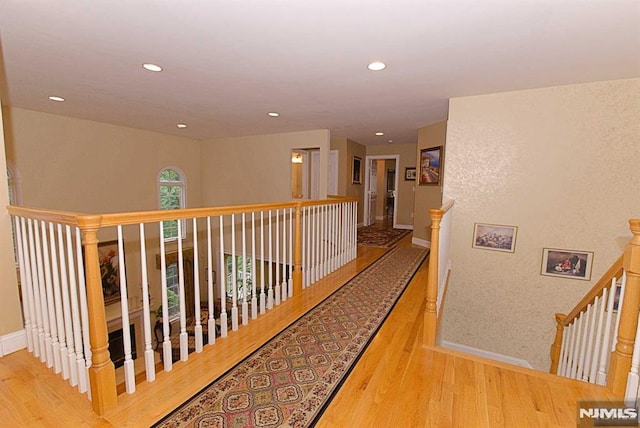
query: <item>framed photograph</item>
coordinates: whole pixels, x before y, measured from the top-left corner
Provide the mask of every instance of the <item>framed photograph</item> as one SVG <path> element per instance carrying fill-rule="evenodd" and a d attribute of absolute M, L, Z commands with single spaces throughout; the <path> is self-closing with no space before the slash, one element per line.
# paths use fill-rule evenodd
<path fill-rule="evenodd" d="M 593 257 L 593 252 L 561 249 L 543 248 L 542 264 L 541 273 L 543 275 L 574 279 L 586 280 L 590 280 Z"/>
<path fill-rule="evenodd" d="M 98 252 L 104 300 L 105 306 L 118 301 L 121 299 L 120 287 L 119 266 L 118 245 L 117 241 L 98 242 Z"/>
<path fill-rule="evenodd" d="M 420 170 L 419 185 L 440 185 L 441 177 L 441 156 L 442 146 L 436 147 L 421 150 L 420 155 Z"/>
<path fill-rule="evenodd" d="M 362 159 L 360 157 L 354 156 L 353 155 L 352 170 L 352 183 L 355 184 L 361 184 L 361 163 Z"/>
<path fill-rule="evenodd" d="M 416 179 L 417 173 L 417 169 L 414 167 L 405 167 L 405 176 L 404 180 L 407 181 L 415 181 Z"/>
<path fill-rule="evenodd" d="M 472 248 L 477 248 L 512 253 L 515 251 L 515 247 L 517 232 L 517 227 L 515 226 L 487 224 L 475 223 Z"/>

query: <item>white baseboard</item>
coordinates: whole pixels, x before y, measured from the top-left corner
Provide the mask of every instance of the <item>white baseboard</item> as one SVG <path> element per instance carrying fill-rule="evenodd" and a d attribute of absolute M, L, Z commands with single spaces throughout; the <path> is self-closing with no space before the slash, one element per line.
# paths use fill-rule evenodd
<path fill-rule="evenodd" d="M 412 225 L 397 224 L 393 227 L 397 229 L 409 230 L 413 230 L 413 225 Z"/>
<path fill-rule="evenodd" d="M 440 346 L 442 347 L 466 353 L 502 362 L 527 368 L 534 369 L 527 361 L 517 358 L 475 348 L 468 346 L 445 341 L 441 341 Z"/>
<path fill-rule="evenodd" d="M 19 350 L 26 348 L 27 344 L 25 330 L 21 330 L 16 332 L 10 333 L 0 337 L 0 357 L 4 356 Z"/>
<path fill-rule="evenodd" d="M 412 244 L 420 246 L 427 248 L 430 248 L 430 241 L 429 241 L 414 237 L 412 237 Z"/>

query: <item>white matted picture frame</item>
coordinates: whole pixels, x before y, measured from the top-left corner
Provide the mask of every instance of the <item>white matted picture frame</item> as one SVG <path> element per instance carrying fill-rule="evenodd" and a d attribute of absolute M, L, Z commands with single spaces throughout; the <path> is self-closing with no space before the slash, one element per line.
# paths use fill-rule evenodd
<path fill-rule="evenodd" d="M 594 253 L 589 251 L 572 250 L 551 248 L 543 248 L 541 268 L 541 275 L 571 279 L 590 280 Z"/>
<path fill-rule="evenodd" d="M 474 228 L 473 240 L 472 247 L 475 248 L 511 253 L 515 252 L 515 246 L 517 234 L 517 226 L 502 225 L 481 223 L 475 223 Z"/>

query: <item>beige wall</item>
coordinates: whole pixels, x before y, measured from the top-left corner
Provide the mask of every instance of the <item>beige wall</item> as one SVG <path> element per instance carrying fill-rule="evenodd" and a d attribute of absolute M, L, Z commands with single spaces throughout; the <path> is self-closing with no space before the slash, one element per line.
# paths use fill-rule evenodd
<path fill-rule="evenodd" d="M 364 185 L 364 176 L 365 168 L 364 164 L 366 155 L 366 146 L 360 144 L 352 140 L 346 139 L 331 139 L 330 146 L 332 150 L 338 150 L 339 154 L 339 159 L 338 190 L 340 195 L 358 198 L 358 224 L 363 224 Z M 356 184 L 352 183 L 352 164 L 354 155 L 362 159 L 361 166 L 361 184 Z"/>
<path fill-rule="evenodd" d="M 436 208 L 440 208 L 442 204 L 442 184 L 446 178 L 447 158 L 445 143 L 447 132 L 447 122 L 443 121 L 423 127 L 418 130 L 418 140 L 417 149 L 414 153 L 415 159 L 415 165 L 419 172 L 420 150 L 427 148 L 442 146 L 443 151 L 441 172 L 444 176 L 439 186 L 433 185 L 419 185 L 419 174 L 416 181 L 414 218 L 413 219 L 413 237 L 425 241 L 430 241 L 430 231 L 431 222 L 429 216 L 429 209 Z"/>
<path fill-rule="evenodd" d="M 213 206 L 285 201 L 292 199 L 290 178 L 291 174 L 291 150 L 296 149 L 309 149 L 316 148 L 320 150 L 320 194 L 326 196 L 327 186 L 327 173 L 329 142 L 330 138 L 328 129 L 304 132 L 202 140 L 202 202 L 208 206 Z"/>
<path fill-rule="evenodd" d="M 400 155 L 399 168 L 396 172 L 398 177 L 397 202 L 397 215 L 396 224 L 401 227 L 407 228 L 411 228 L 413 224 L 414 198 L 414 193 L 415 181 L 404 181 L 404 172 L 406 167 L 414 167 L 416 164 L 416 144 L 383 144 L 366 146 L 366 155 L 371 156 Z"/>
<path fill-rule="evenodd" d="M 199 141 L 102 123 L 14 108 L 9 108 L 4 111 L 7 158 L 15 164 L 21 175 L 23 205 L 87 213 L 151 210 L 158 208 L 156 176 L 165 166 L 179 167 L 187 177 L 188 194 L 187 203 L 189 207 L 200 207 L 200 148 Z"/>
<path fill-rule="evenodd" d="M 2 323 L 0 321 L 0 336 L 22 329 L 22 322 L 17 282 L 15 262 L 13 255 L 13 245 L 11 235 L 10 223 L 11 219 L 7 211 L 4 209 L 0 211 L 0 272 L 2 272 L 0 284 L 0 311 Z M 5 155 L 5 145 L 3 129 L 4 125 L 0 114 L 0 176 L 7 177 Z M 0 186 L 0 206 L 5 206 L 9 204 L 8 188 L 5 180 L 5 185 Z M 3 355 L 1 343 L 0 345 L 0 357 Z M 5 109 L 0 102 L 0 112 Z"/>
<path fill-rule="evenodd" d="M 537 369 L 549 369 L 549 348 L 554 336 L 554 313 L 567 313 L 621 253 L 623 246 L 631 237 L 626 220 L 640 216 L 640 170 L 637 163 L 640 156 L 640 78 L 452 99 L 450 104 L 444 177 L 444 196 L 455 200 L 452 222 L 452 255 L 454 267 L 444 314 L 442 339 L 527 360 Z M 556 278 L 540 275 L 542 251 L 544 247 L 594 251 L 592 281 Z M 513 225 L 519 227 L 514 254 L 471 248 L 474 222 Z"/>

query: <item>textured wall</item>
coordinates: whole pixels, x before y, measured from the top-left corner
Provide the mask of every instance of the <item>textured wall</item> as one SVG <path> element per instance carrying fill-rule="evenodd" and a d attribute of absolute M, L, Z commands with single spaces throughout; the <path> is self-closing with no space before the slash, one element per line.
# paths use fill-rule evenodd
<path fill-rule="evenodd" d="M 629 79 L 453 99 L 450 103 L 444 177 L 444 198 L 455 199 L 452 236 L 452 254 L 454 266 L 443 323 L 443 339 L 449 341 L 524 359 L 540 370 L 548 370 L 550 345 L 554 336 L 554 312 L 567 313 L 620 254 L 623 246 L 630 238 L 627 219 L 640 216 L 640 167 L 640 79 Z M 591 251 L 595 253 L 591 281 L 556 278 L 540 275 L 542 250 L 551 247 Z M 515 253 L 505 253 L 471 248 L 474 222 L 514 225 L 519 227 Z"/>

